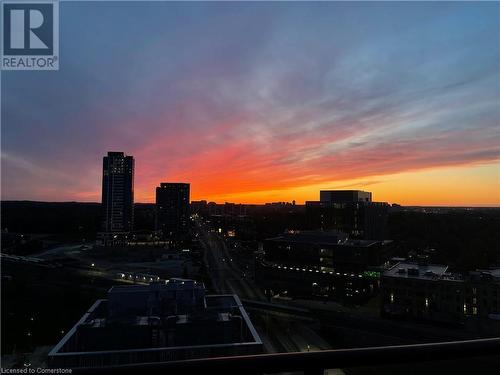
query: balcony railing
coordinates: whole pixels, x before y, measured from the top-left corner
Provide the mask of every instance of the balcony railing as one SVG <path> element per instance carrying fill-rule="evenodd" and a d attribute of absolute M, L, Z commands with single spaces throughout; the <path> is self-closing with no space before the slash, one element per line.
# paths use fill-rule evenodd
<path fill-rule="evenodd" d="M 73 374 L 160 374 L 164 375 L 194 373 L 225 374 L 262 374 L 295 371 L 302 371 L 306 374 L 323 374 L 324 369 L 381 366 L 452 360 L 461 360 L 469 358 L 498 356 L 496 363 L 500 362 L 500 338 L 495 338 L 422 344 L 360 348 L 291 353 L 284 353 L 208 358 L 156 363 L 149 363 L 99 368 L 81 368 L 73 370 Z"/>

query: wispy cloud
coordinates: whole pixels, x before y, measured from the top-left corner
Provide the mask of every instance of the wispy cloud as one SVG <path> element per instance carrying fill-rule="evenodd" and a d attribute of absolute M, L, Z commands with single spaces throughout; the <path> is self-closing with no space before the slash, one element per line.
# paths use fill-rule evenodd
<path fill-rule="evenodd" d="M 122 150 L 137 157 L 136 188 L 138 199 L 152 199 L 154 186 L 163 180 L 190 180 L 197 197 L 246 194 L 301 187 L 319 183 L 355 179 L 372 183 L 372 176 L 450 166 L 465 166 L 496 162 L 500 159 L 500 48 L 494 36 L 499 34 L 498 3 L 411 4 L 389 3 L 270 3 L 206 4 L 148 3 L 140 6 L 129 3 L 63 3 L 61 68 L 59 72 L 8 73 L 3 77 L 2 148 L 2 198 L 77 199 L 99 199 L 100 159 L 107 150 Z M 131 29 L 114 28 L 117 17 L 131 25 Z M 91 30 L 87 27 L 90 20 L 96 27 Z"/>

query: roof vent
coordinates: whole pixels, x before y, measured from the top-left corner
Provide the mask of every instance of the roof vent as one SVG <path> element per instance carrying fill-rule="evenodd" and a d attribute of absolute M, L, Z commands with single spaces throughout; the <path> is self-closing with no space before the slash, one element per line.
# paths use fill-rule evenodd
<path fill-rule="evenodd" d="M 408 268 L 408 275 L 414 276 L 418 276 L 419 274 L 419 269 L 417 268 Z"/>

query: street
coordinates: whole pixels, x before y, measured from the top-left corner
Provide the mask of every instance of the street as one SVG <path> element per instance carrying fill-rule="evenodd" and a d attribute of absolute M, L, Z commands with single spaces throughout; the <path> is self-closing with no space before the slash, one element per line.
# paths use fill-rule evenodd
<path fill-rule="evenodd" d="M 196 226 L 198 237 L 204 249 L 204 260 L 215 291 L 221 294 L 236 294 L 242 299 L 263 302 L 267 302 L 267 298 L 250 277 L 239 267 L 236 259 L 230 254 L 225 240 L 220 235 L 209 230 L 204 224 L 197 221 Z M 250 314 L 268 352 L 291 352 L 324 350 L 332 347 L 305 323 L 291 319 L 277 316 L 271 312 L 254 311 L 250 309 Z"/>

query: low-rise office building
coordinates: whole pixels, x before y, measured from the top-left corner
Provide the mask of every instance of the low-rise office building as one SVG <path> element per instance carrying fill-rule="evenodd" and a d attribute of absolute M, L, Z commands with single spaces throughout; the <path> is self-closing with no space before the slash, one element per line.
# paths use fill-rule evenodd
<path fill-rule="evenodd" d="M 311 228 L 317 228 L 323 230 L 337 230 L 346 233 L 351 237 L 356 238 L 381 240 L 387 238 L 387 222 L 390 205 L 385 202 L 372 202 L 372 193 L 363 191 L 351 190 L 321 190 L 319 201 L 306 201 L 306 212 L 307 220 Z"/>
<path fill-rule="evenodd" d="M 446 323 L 474 325 L 482 324 L 484 326 L 497 321 L 500 317 L 500 269 L 472 271 L 465 274 L 459 274 L 448 272 L 448 267 L 443 265 L 434 265 L 400 262 L 384 272 L 381 279 L 382 299 L 382 314 L 386 316 L 411 318 Z"/>
<path fill-rule="evenodd" d="M 239 299 L 236 295 L 218 295 L 206 296 L 203 284 L 192 280 L 182 279 L 171 279 L 161 283 L 152 283 L 149 285 L 115 286 L 108 291 L 108 299 L 97 301 L 80 320 L 49 353 L 49 366 L 62 368 L 99 367 L 137 363 L 169 361 L 198 358 L 262 353 L 262 343 Z"/>
<path fill-rule="evenodd" d="M 286 292 L 293 295 L 304 296 L 315 295 L 335 299 L 349 299 L 357 301 L 361 301 L 375 294 L 378 289 L 380 271 L 391 253 L 391 241 L 359 240 L 350 240 L 345 234 L 334 231 L 297 231 L 285 233 L 275 238 L 267 239 L 264 243 L 264 257 L 256 262 L 256 279 L 259 285 L 271 294 Z"/>

